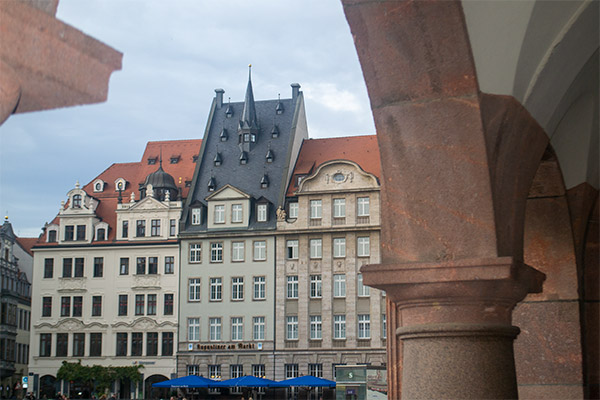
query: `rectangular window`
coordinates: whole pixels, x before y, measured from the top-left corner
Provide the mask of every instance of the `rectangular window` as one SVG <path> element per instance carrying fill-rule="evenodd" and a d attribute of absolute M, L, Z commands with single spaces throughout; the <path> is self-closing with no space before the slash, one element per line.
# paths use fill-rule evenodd
<path fill-rule="evenodd" d="M 200 295 L 201 279 L 199 278 L 190 278 L 188 281 L 188 301 L 194 302 L 196 301 L 200 301 Z"/>
<path fill-rule="evenodd" d="M 321 340 L 322 338 L 322 323 L 321 316 L 319 315 L 311 315 L 310 318 L 310 339 L 313 340 Z"/>
<path fill-rule="evenodd" d="M 287 298 L 292 299 L 297 299 L 298 297 L 298 277 L 297 275 L 293 275 L 291 276 L 287 276 Z"/>
<path fill-rule="evenodd" d="M 368 237 L 358 237 L 357 240 L 357 256 L 360 257 L 368 257 L 370 254 L 370 238 Z"/>
<path fill-rule="evenodd" d="M 128 275 L 129 271 L 129 258 L 120 258 L 120 264 L 119 271 L 120 275 Z"/>
<path fill-rule="evenodd" d="M 253 317 L 253 340 L 265 340 L 265 318 L 264 316 L 261 316 L 257 317 Z"/>
<path fill-rule="evenodd" d="M 61 297 L 61 309 L 60 316 L 62 317 L 66 317 L 70 316 L 71 297 L 67 296 L 65 297 Z"/>
<path fill-rule="evenodd" d="M 317 363 L 319 364 L 311 364 L 313 363 L 309 364 L 309 375 L 319 378 L 323 378 L 323 364 Z"/>
<path fill-rule="evenodd" d="M 254 244 L 254 260 L 257 261 L 262 261 L 266 260 L 266 241 L 255 241 Z"/>
<path fill-rule="evenodd" d="M 84 258 L 75 258 L 75 264 L 74 273 L 74 277 L 83 277 L 84 275 Z"/>
<path fill-rule="evenodd" d="M 243 365 L 239 364 L 233 364 L 231 365 L 230 366 L 230 379 L 242 377 L 243 375 Z"/>
<path fill-rule="evenodd" d="M 258 205 L 257 206 L 257 221 L 260 222 L 266 222 L 267 220 L 267 211 L 268 209 L 267 204 L 260 204 Z"/>
<path fill-rule="evenodd" d="M 287 246 L 287 259 L 294 260 L 298 259 L 298 240 L 287 240 L 286 244 Z"/>
<path fill-rule="evenodd" d="M 263 378 L 266 377 L 266 371 L 265 364 L 253 364 L 252 367 L 252 376 Z"/>
<path fill-rule="evenodd" d="M 191 243 L 189 249 L 189 262 L 192 263 L 200 263 L 201 261 L 201 247 L 202 249 L 201 243 Z"/>
<path fill-rule="evenodd" d="M 63 258 L 63 268 L 62 277 L 65 278 L 70 278 L 72 275 L 72 266 L 73 262 L 72 258 Z"/>
<path fill-rule="evenodd" d="M 129 221 L 126 220 L 122 221 L 122 238 L 128 238 L 128 222 Z"/>
<path fill-rule="evenodd" d="M 362 274 L 357 274 L 357 288 L 358 296 L 361 297 L 367 297 L 371 294 L 370 293 L 369 287 L 364 285 L 363 282 L 363 278 Z"/>
<path fill-rule="evenodd" d="M 136 268 L 136 274 L 139 275 L 145 275 L 146 273 L 146 258 L 144 257 L 137 257 Z"/>
<path fill-rule="evenodd" d="M 156 332 L 147 332 L 146 337 L 146 356 L 157 356 L 158 354 L 158 333 Z"/>
<path fill-rule="evenodd" d="M 42 300 L 42 317 L 51 317 L 52 307 L 52 297 L 43 297 Z"/>
<path fill-rule="evenodd" d="M 208 371 L 209 378 L 214 379 L 220 379 L 221 377 L 221 366 L 219 365 L 208 365 Z"/>
<path fill-rule="evenodd" d="M 334 339 L 345 339 L 346 337 L 346 316 L 344 315 L 334 315 Z"/>
<path fill-rule="evenodd" d="M 152 219 L 151 222 L 151 236 L 155 237 L 160 236 L 160 229 L 161 223 L 160 219 Z"/>
<path fill-rule="evenodd" d="M 128 337 L 128 333 L 117 333 L 116 336 L 116 356 L 127 356 Z"/>
<path fill-rule="evenodd" d="M 382 324 L 381 322 L 382 328 L 382 338 L 385 339 L 387 338 L 387 323 L 386 314 L 382 314 L 382 320 L 381 318 Z"/>
<path fill-rule="evenodd" d="M 86 226 L 84 225 L 77 225 L 76 236 L 76 240 L 85 240 L 86 238 Z"/>
<path fill-rule="evenodd" d="M 49 278 L 53 278 L 53 274 L 54 260 L 53 258 L 46 258 L 44 262 L 44 278 L 49 279 Z"/>
<path fill-rule="evenodd" d="M 310 258 L 313 259 L 318 259 L 322 258 L 322 239 L 310 239 L 309 243 L 310 251 Z"/>
<path fill-rule="evenodd" d="M 101 356 L 102 350 L 102 333 L 90 333 L 90 349 L 89 356 L 92 357 L 97 357 Z"/>
<path fill-rule="evenodd" d="M 188 318 L 188 341 L 199 341 L 200 339 L 200 319 L 198 318 Z"/>
<path fill-rule="evenodd" d="M 137 220 L 136 223 L 136 237 L 144 237 L 145 235 L 146 220 Z"/>
<path fill-rule="evenodd" d="M 95 257 L 94 260 L 94 264 L 93 277 L 103 277 L 103 257 Z"/>
<path fill-rule="evenodd" d="M 55 230 L 50 230 L 48 233 L 48 242 L 52 243 L 56 243 L 57 241 L 57 231 Z"/>
<path fill-rule="evenodd" d="M 177 219 L 170 219 L 170 226 L 169 235 L 172 236 L 176 236 L 177 234 L 177 230 L 176 225 L 177 227 L 176 220 Z"/>
<path fill-rule="evenodd" d="M 346 278 L 345 274 L 337 274 L 333 275 L 334 288 L 333 293 L 334 291 L 334 297 L 345 297 L 346 295 Z"/>
<path fill-rule="evenodd" d="M 322 278 L 320 274 L 316 274 L 318 275 L 311 275 L 310 278 L 310 297 L 313 298 L 321 298 L 322 296 Z"/>
<path fill-rule="evenodd" d="M 188 376 L 193 375 L 199 376 L 200 374 L 200 366 L 198 365 L 187 365 L 187 374 Z"/>
<path fill-rule="evenodd" d="M 165 267 L 164 265 L 165 270 L 164 273 L 167 274 L 174 274 L 174 256 L 165 256 Z"/>
<path fill-rule="evenodd" d="M 166 315 L 173 315 L 174 309 L 174 294 L 170 293 L 166 293 L 165 295 L 164 293 L 164 310 L 163 314 Z"/>
<path fill-rule="evenodd" d="M 163 332 L 162 335 L 162 344 L 161 355 L 164 356 L 172 356 L 173 354 L 173 344 L 174 336 L 173 332 Z"/>
<path fill-rule="evenodd" d="M 358 317 L 358 338 L 361 339 L 369 339 L 370 337 L 370 315 L 368 314 L 359 314 Z"/>
<path fill-rule="evenodd" d="M 358 198 L 357 199 L 357 216 L 360 217 L 370 216 L 369 201 L 369 197 L 360 197 Z"/>
<path fill-rule="evenodd" d="M 92 310 L 91 315 L 94 316 L 101 316 L 102 312 L 102 297 L 100 296 L 92 296 Z"/>
<path fill-rule="evenodd" d="M 243 340 L 243 318 L 239 317 L 232 317 L 231 320 L 231 340 L 234 341 L 239 341 Z"/>
<path fill-rule="evenodd" d="M 212 341 L 220 341 L 221 339 L 221 319 L 222 318 L 219 317 L 215 318 L 210 318 L 209 321 L 209 340 Z"/>
<path fill-rule="evenodd" d="M 51 344 L 52 334 L 48 333 L 44 333 L 40 334 L 40 349 L 39 356 L 42 357 L 50 357 L 51 355 Z"/>
<path fill-rule="evenodd" d="M 335 198 L 337 199 L 333 199 L 333 217 L 336 218 L 344 218 L 345 216 L 345 199 L 343 198 Z"/>
<path fill-rule="evenodd" d="M 74 333 L 73 336 L 73 356 L 75 357 L 79 357 L 84 356 L 85 348 L 85 333 Z"/>
<path fill-rule="evenodd" d="M 81 317 L 83 308 L 82 302 L 83 298 L 82 296 L 74 296 L 73 299 L 73 305 L 72 316 L 75 317 Z"/>
<path fill-rule="evenodd" d="M 257 277 L 254 277 L 253 300 L 264 300 L 266 297 L 266 277 L 264 276 L 255 276 Z"/>
<path fill-rule="evenodd" d="M 299 376 L 299 371 L 298 364 L 285 364 L 285 375 L 286 379 L 295 378 Z"/>
<path fill-rule="evenodd" d="M 191 211 L 191 224 L 194 225 L 200 225 L 201 221 L 201 209 L 199 208 L 192 208 Z"/>
<path fill-rule="evenodd" d="M 145 295 L 143 294 L 138 294 L 136 295 L 135 296 L 135 315 L 144 315 L 145 301 Z"/>
<path fill-rule="evenodd" d="M 298 338 L 298 317 L 296 316 L 287 316 L 286 319 L 286 339 L 289 340 L 297 340 Z"/>
<path fill-rule="evenodd" d="M 235 241 L 233 242 L 232 243 L 232 262 L 240 262 L 244 261 L 244 242 L 242 241 Z"/>
<path fill-rule="evenodd" d="M 214 223 L 216 224 L 220 224 L 225 223 L 225 206 L 223 205 L 215 205 L 214 210 Z"/>
<path fill-rule="evenodd" d="M 143 343 L 143 333 L 139 332 L 133 332 L 131 335 L 132 338 L 131 343 L 131 356 L 140 356 L 142 355 Z"/>
<path fill-rule="evenodd" d="M 289 214 L 289 218 L 298 218 L 298 216 L 299 206 L 297 202 L 290 202 L 288 206 Z"/>
<path fill-rule="evenodd" d="M 242 205 L 240 204 L 232 204 L 231 209 L 231 222 L 234 223 L 241 223 L 243 219 Z"/>
<path fill-rule="evenodd" d="M 126 316 L 128 312 L 128 294 L 118 295 L 118 315 L 121 316 Z"/>
<path fill-rule="evenodd" d="M 310 218 L 313 219 L 321 219 L 322 217 L 322 201 L 320 200 L 311 200 L 310 203 Z"/>
<path fill-rule="evenodd" d="M 345 238 L 334 238 L 333 241 L 333 257 L 338 258 L 345 257 Z"/>
<path fill-rule="evenodd" d="M 222 299 L 222 278 L 210 278 L 210 301 L 221 301 Z"/>
<path fill-rule="evenodd" d="M 148 294 L 147 297 L 147 314 L 145 315 L 156 315 L 157 303 L 157 295 L 155 294 Z"/>
<path fill-rule="evenodd" d="M 216 243 L 211 243 L 211 262 L 215 263 L 224 261 L 223 260 L 223 244 L 220 242 L 214 242 Z"/>
<path fill-rule="evenodd" d="M 158 272 L 158 257 L 148 257 L 148 274 L 156 275 Z"/>
<path fill-rule="evenodd" d="M 74 226 L 72 225 L 68 225 L 66 226 L 65 227 L 65 236 L 64 240 L 67 241 L 73 241 L 74 239 Z"/>
<path fill-rule="evenodd" d="M 233 277 L 232 280 L 232 300 L 237 301 L 245 300 L 244 299 L 244 278 L 242 277 Z"/>

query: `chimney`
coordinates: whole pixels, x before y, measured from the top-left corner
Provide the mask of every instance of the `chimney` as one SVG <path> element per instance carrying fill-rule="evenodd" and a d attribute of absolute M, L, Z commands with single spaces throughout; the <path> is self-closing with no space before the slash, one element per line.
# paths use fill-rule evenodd
<path fill-rule="evenodd" d="M 292 83 L 291 85 L 292 89 L 292 100 L 295 101 L 300 91 L 300 84 L 296 83 Z"/>
<path fill-rule="evenodd" d="M 215 89 L 216 97 L 216 108 L 219 109 L 222 107 L 223 103 L 223 98 L 224 90 L 219 88 L 220 89 Z"/>

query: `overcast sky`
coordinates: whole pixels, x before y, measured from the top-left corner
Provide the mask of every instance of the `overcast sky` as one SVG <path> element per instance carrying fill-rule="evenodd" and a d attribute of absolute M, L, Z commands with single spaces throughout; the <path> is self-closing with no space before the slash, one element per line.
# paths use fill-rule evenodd
<path fill-rule="evenodd" d="M 56 216 L 61 201 L 77 182 L 88 183 L 113 163 L 139 161 L 147 141 L 198 138 L 202 137 L 215 88 L 223 88 L 232 101 L 243 101 L 247 80 L 247 64 L 252 64 L 252 80 L 256 100 L 292 97 L 290 83 L 298 82 L 305 95 L 309 133 L 311 138 L 375 134 L 365 86 L 349 29 L 339 0 L 252 0 L 226 1 L 172 0 L 60 0 L 57 18 L 124 53 L 122 70 L 112 73 L 107 103 L 11 116 L 0 128 L 0 212 L 8 216 L 18 236 L 38 236 L 42 226 Z"/>

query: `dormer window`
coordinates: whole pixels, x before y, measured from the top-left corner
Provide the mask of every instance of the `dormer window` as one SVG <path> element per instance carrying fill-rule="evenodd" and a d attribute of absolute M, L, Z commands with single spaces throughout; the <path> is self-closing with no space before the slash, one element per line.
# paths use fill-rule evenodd
<path fill-rule="evenodd" d="M 148 166 L 149 165 L 155 165 L 157 161 L 157 157 L 151 157 L 147 159 Z"/>
<path fill-rule="evenodd" d="M 245 142 L 249 142 L 250 140 L 250 135 L 249 133 L 245 133 L 243 136 L 244 143 Z"/>
<path fill-rule="evenodd" d="M 228 134 L 226 129 L 224 127 L 220 134 L 220 141 L 223 142 L 227 141 L 228 139 Z"/>
<path fill-rule="evenodd" d="M 257 221 L 260 222 L 266 222 L 268 218 L 268 204 L 258 204 L 257 207 Z"/>
<path fill-rule="evenodd" d="M 283 113 L 284 109 L 283 105 L 281 101 L 279 101 L 276 107 L 276 113 L 277 115 L 281 115 Z"/>
<path fill-rule="evenodd" d="M 172 156 L 170 159 L 170 163 L 173 164 L 177 164 L 180 160 L 181 157 L 179 155 L 177 156 Z"/>
<path fill-rule="evenodd" d="M 200 155 L 193 155 L 192 158 L 193 163 L 197 163 L 199 156 Z"/>
<path fill-rule="evenodd" d="M 47 242 L 52 243 L 56 243 L 57 241 L 57 230 L 55 229 L 51 229 L 53 230 L 48 230 Z"/>
<path fill-rule="evenodd" d="M 226 109 L 225 114 L 226 118 L 231 118 L 233 115 L 233 109 L 230 103 L 229 103 Z"/>
<path fill-rule="evenodd" d="M 94 192 L 103 192 L 104 188 L 105 182 L 100 179 L 99 179 L 94 182 L 93 189 Z"/>
<path fill-rule="evenodd" d="M 208 186 L 208 190 L 211 191 L 211 192 L 215 190 L 216 186 L 216 181 L 214 177 L 212 177 L 209 179 Z"/>
<path fill-rule="evenodd" d="M 217 152 L 214 158 L 214 165 L 216 166 L 220 166 L 222 163 L 222 158 L 220 154 L 220 153 Z"/>
<path fill-rule="evenodd" d="M 262 189 L 268 188 L 269 184 L 269 180 L 267 175 L 265 174 L 264 174 L 260 181 L 261 187 Z"/>
<path fill-rule="evenodd" d="M 73 204 L 73 208 L 81 208 L 82 202 L 82 196 L 78 194 L 74 195 L 73 194 L 72 200 Z"/>
<path fill-rule="evenodd" d="M 106 231 L 104 228 L 100 228 L 97 230 L 96 239 L 98 241 L 102 241 L 106 240 Z"/>
<path fill-rule="evenodd" d="M 271 134 L 272 138 L 277 138 L 279 135 L 279 130 L 277 126 L 278 125 L 274 125 L 271 131 Z"/>
<path fill-rule="evenodd" d="M 201 221 L 201 208 L 192 208 L 191 211 L 191 224 L 194 225 L 200 225 Z"/>
<path fill-rule="evenodd" d="M 270 149 L 269 149 L 266 155 L 266 162 L 268 163 L 272 163 L 274 160 L 274 154 L 272 150 Z"/>
<path fill-rule="evenodd" d="M 115 190 L 118 191 L 124 191 L 126 187 L 126 183 L 125 179 L 122 178 L 118 178 L 115 182 Z"/>
<path fill-rule="evenodd" d="M 250 137 L 251 142 L 254 142 L 252 143 L 256 142 L 256 134 L 251 134 Z"/>
<path fill-rule="evenodd" d="M 246 151 L 243 151 L 240 156 L 240 164 L 243 165 L 247 164 L 248 160 L 248 155 Z"/>

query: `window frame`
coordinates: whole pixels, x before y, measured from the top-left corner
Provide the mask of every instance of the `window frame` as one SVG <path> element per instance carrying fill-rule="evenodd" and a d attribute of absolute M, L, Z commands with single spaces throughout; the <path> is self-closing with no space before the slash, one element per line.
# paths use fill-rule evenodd
<path fill-rule="evenodd" d="M 289 260 L 298 260 L 299 254 L 299 243 L 298 239 L 290 239 L 286 240 L 286 258 Z"/>
<path fill-rule="evenodd" d="M 218 302 L 222 301 L 223 294 L 222 287 L 222 277 L 212 277 L 210 278 L 209 279 L 209 300 L 212 302 Z"/>
<path fill-rule="evenodd" d="M 223 261 L 223 242 L 212 242 L 210 243 L 211 247 L 211 257 L 210 262 L 213 263 L 222 263 Z"/>
<path fill-rule="evenodd" d="M 322 239 L 320 238 L 311 238 L 313 239 L 309 239 L 309 247 L 310 251 L 309 253 L 310 259 L 322 259 Z"/>
<path fill-rule="evenodd" d="M 257 241 L 253 241 L 253 261 L 266 261 L 267 259 L 267 242 L 264 240 L 255 240 Z"/>
<path fill-rule="evenodd" d="M 357 217 L 365 217 L 370 216 L 370 197 L 357 197 Z"/>
<path fill-rule="evenodd" d="M 334 198 L 332 204 L 333 202 L 333 218 L 345 218 L 346 216 L 346 211 L 345 213 L 346 205 L 346 199 L 344 198 Z"/>
<path fill-rule="evenodd" d="M 346 256 L 346 238 L 344 237 L 339 237 L 337 238 L 333 238 L 333 258 L 345 258 Z"/>
<path fill-rule="evenodd" d="M 370 255 L 370 236 L 361 236 L 357 237 L 357 250 L 356 248 L 357 257 L 369 257 Z"/>
<path fill-rule="evenodd" d="M 189 263 L 196 264 L 201 263 L 202 261 L 202 243 L 200 242 L 189 243 L 189 254 L 188 252 L 189 258 L 188 257 Z"/>
<path fill-rule="evenodd" d="M 240 203 L 233 203 L 235 204 L 231 204 L 231 223 L 242 223 L 243 221 L 243 205 Z"/>
<path fill-rule="evenodd" d="M 254 276 L 253 279 L 253 300 L 257 301 L 261 301 L 266 300 L 266 276 Z M 261 296 L 257 296 L 257 292 L 259 295 L 263 295 Z"/>
<path fill-rule="evenodd" d="M 298 316 L 296 315 L 290 315 L 286 316 L 286 340 L 291 341 L 297 341 L 298 339 Z"/>
<path fill-rule="evenodd" d="M 200 302 L 201 300 L 201 278 L 188 278 L 188 302 Z"/>
<path fill-rule="evenodd" d="M 212 342 L 217 342 L 222 340 L 222 321 L 221 317 L 209 317 L 209 341 Z"/>
<path fill-rule="evenodd" d="M 213 214 L 213 223 L 216 224 L 225 224 L 226 221 L 225 216 L 225 205 L 221 204 L 217 204 L 219 205 L 214 205 Z"/>
<path fill-rule="evenodd" d="M 346 296 L 346 274 L 334 274 L 333 277 L 333 297 L 336 298 L 345 298 Z"/>
<path fill-rule="evenodd" d="M 245 241 L 232 241 L 231 244 L 231 261 L 234 262 L 244 262 L 245 260 Z"/>
<path fill-rule="evenodd" d="M 322 200 L 320 199 L 313 199 L 309 201 L 309 205 L 310 213 L 309 215 L 310 219 L 322 219 Z"/>
<path fill-rule="evenodd" d="M 298 299 L 298 288 L 299 282 L 298 275 L 287 275 L 286 278 L 286 298 L 289 299 Z"/>
<path fill-rule="evenodd" d="M 231 280 L 231 301 L 243 301 L 244 299 L 244 277 L 240 276 L 236 276 L 238 277 L 232 277 Z"/>
<path fill-rule="evenodd" d="M 313 274 L 309 276 L 310 282 L 310 290 L 309 294 L 310 298 L 322 298 L 322 275 L 320 274 Z"/>

